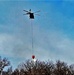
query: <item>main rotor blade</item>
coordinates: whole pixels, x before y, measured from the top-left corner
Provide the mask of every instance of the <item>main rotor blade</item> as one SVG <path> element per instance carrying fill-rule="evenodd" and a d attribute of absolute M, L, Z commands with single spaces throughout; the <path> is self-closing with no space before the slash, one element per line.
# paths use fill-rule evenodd
<path fill-rule="evenodd" d="M 30 11 L 24 10 L 22 11 L 28 12 Z"/>
<path fill-rule="evenodd" d="M 35 12 L 34 13 L 40 12 L 40 10 Z"/>
<path fill-rule="evenodd" d="M 22 14 L 25 15 L 29 15 L 27 14 Z"/>
<path fill-rule="evenodd" d="M 39 16 L 41 15 L 38 14 L 34 14 Z"/>

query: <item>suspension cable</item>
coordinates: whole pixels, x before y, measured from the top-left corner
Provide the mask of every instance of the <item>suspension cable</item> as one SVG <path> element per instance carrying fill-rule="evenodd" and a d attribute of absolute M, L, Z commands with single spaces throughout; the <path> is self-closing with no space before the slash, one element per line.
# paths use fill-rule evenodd
<path fill-rule="evenodd" d="M 34 46 L 34 41 L 33 36 L 34 38 L 33 29 L 32 18 L 31 20 L 31 35 L 32 33 L 31 37 L 32 47 L 32 54 L 33 56 Z"/>

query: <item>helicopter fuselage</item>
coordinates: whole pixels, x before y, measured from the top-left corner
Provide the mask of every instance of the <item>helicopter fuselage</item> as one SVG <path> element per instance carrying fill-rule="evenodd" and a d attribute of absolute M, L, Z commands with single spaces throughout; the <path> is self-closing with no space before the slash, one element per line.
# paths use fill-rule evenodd
<path fill-rule="evenodd" d="M 34 19 L 34 13 L 30 13 L 30 17 L 29 15 L 30 19 Z"/>
<path fill-rule="evenodd" d="M 26 14 L 29 14 L 30 19 L 34 19 L 34 13 L 29 12 Z"/>

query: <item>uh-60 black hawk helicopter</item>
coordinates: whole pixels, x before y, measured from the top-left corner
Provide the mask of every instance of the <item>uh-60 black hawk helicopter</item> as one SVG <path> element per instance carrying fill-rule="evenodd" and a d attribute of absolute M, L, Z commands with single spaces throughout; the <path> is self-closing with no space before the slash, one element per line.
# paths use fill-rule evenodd
<path fill-rule="evenodd" d="M 34 19 L 34 13 L 35 15 L 37 15 L 39 16 L 39 14 L 36 14 L 35 13 L 41 12 L 40 11 L 40 10 L 35 12 L 31 12 L 31 8 L 29 11 L 25 10 L 22 10 L 26 12 L 26 13 L 22 15 L 29 15 L 30 20 L 31 19 Z"/>

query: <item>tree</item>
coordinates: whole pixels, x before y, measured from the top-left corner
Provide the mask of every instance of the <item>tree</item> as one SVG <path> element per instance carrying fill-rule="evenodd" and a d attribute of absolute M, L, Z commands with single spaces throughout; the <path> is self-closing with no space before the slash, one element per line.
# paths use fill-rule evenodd
<path fill-rule="evenodd" d="M 70 75 L 72 74 L 69 74 L 69 70 L 68 65 L 64 62 L 62 62 L 58 60 L 55 65 L 54 72 L 55 75 Z"/>
<path fill-rule="evenodd" d="M 19 72 L 18 68 L 17 70 L 16 68 L 12 74 L 13 75 L 20 75 Z"/>
<path fill-rule="evenodd" d="M 73 64 L 69 66 L 69 71 L 70 75 L 74 75 L 74 64 Z"/>
<path fill-rule="evenodd" d="M 9 67 L 7 71 L 8 75 L 12 75 L 12 67 L 13 66 Z"/>
<path fill-rule="evenodd" d="M 54 64 L 51 62 L 38 61 L 38 60 L 34 63 L 28 60 L 27 62 L 26 60 L 26 62 L 19 65 L 18 69 L 20 69 L 20 75 L 51 75 L 54 68 Z"/>
<path fill-rule="evenodd" d="M 6 59 L 8 58 L 3 58 L 3 60 L 0 56 L 0 75 L 2 75 L 3 70 L 5 67 L 10 65 L 10 62 Z"/>

